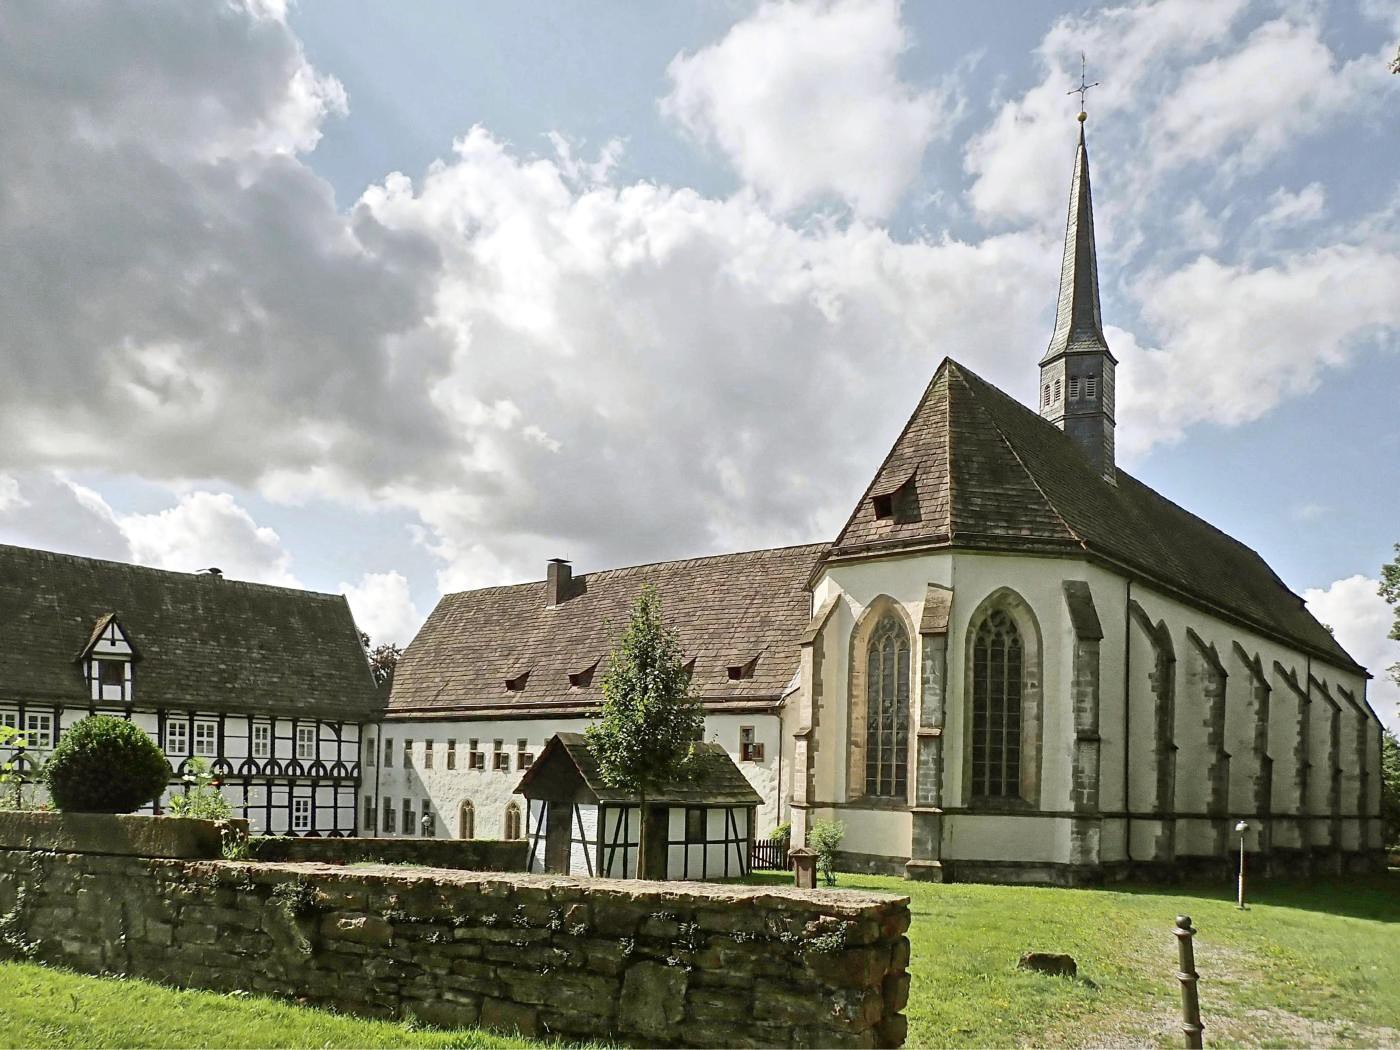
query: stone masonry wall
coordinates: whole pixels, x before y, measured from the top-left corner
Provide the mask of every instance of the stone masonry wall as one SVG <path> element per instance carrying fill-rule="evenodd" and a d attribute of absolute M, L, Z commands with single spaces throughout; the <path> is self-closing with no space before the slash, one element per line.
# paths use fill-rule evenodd
<path fill-rule="evenodd" d="M 528 847 L 527 841 L 347 837 L 343 838 L 267 837 L 250 839 L 250 855 L 253 860 L 273 862 L 317 862 L 333 864 L 365 863 L 408 864 L 484 872 L 525 871 Z"/>
<path fill-rule="evenodd" d="M 609 1039 L 637 1045 L 877 1047 L 903 1044 L 909 982 L 908 899 L 885 895 L 686 883 L 647 883 L 399 868 L 172 860 L 0 849 L 0 944 L 6 951 L 88 972 L 116 972 L 186 986 L 294 997 L 347 1012 L 578 1039 Z"/>

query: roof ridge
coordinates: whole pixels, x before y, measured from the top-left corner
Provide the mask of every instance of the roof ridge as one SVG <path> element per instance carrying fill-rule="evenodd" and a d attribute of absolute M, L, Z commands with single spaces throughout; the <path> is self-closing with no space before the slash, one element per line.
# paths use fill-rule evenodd
<path fill-rule="evenodd" d="M 21 545 L 0 543 L 0 554 L 9 551 L 25 552 L 73 562 L 110 566 L 122 569 L 177 578 L 183 580 L 193 580 L 205 574 L 197 571 L 176 570 L 107 558 L 100 558 L 66 552 L 27 547 Z M 344 598 L 344 594 L 307 588 L 238 579 L 221 576 L 219 582 L 220 586 L 236 586 L 336 600 Z"/>
<path fill-rule="evenodd" d="M 830 541 L 816 541 L 765 548 L 755 548 L 746 550 L 669 559 L 593 570 L 580 574 L 575 579 L 615 575 L 667 566 L 682 565 L 736 558 L 752 555 L 773 554 L 805 550 L 817 551 L 831 546 Z M 501 592 L 543 585 L 542 578 L 508 584 L 497 584 L 443 593 L 441 597 L 446 598 L 470 594 L 484 594 L 490 592 Z"/>
<path fill-rule="evenodd" d="M 996 433 L 1032 485 L 1067 533 L 1083 548 L 1087 550 L 1086 540 L 1071 525 L 1042 486 L 1015 446 L 993 416 L 979 401 L 977 392 L 962 373 L 965 372 L 984 387 L 991 387 L 988 382 L 953 361 L 953 372 L 962 383 L 979 411 Z M 1008 400 L 1025 409 L 1023 405 L 1008 396 Z M 950 469 L 950 504 L 953 473 Z"/>

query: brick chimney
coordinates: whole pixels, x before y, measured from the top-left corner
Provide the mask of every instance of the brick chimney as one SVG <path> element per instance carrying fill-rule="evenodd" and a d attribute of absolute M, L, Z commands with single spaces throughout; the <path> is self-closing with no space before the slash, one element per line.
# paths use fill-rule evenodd
<path fill-rule="evenodd" d="M 564 603 L 572 594 L 572 574 L 570 561 L 559 558 L 552 558 L 547 565 L 546 588 L 546 606 L 551 607 Z"/>

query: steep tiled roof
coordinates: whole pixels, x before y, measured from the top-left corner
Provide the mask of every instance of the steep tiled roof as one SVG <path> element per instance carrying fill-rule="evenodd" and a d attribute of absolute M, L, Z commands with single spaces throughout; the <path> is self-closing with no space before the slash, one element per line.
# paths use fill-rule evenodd
<path fill-rule="evenodd" d="M 684 774 L 648 793 L 648 802 L 699 805 L 759 805 L 762 799 L 723 747 L 715 742 L 698 742 Z M 583 733 L 558 733 L 548 743 L 544 751 L 523 777 L 516 791 L 529 797 L 545 797 L 529 790 L 533 781 L 549 777 L 551 764 L 563 761 L 570 762 L 585 785 L 602 802 L 625 802 L 635 800 L 634 796 L 607 785 Z"/>
<path fill-rule="evenodd" d="M 708 705 L 768 705 L 782 698 L 798 668 L 798 640 L 810 618 L 810 595 L 805 582 L 827 545 L 819 544 L 652 564 L 597 572 L 574 578 L 573 596 L 553 607 L 546 604 L 546 583 L 537 582 L 444 595 L 399 662 L 390 694 L 390 715 L 447 711 L 510 715 L 517 712 L 587 710 L 600 703 L 603 662 L 589 684 L 571 687 L 568 676 L 606 659 L 618 639 L 643 584 L 657 587 L 666 621 L 677 630 L 686 655 L 695 659 L 694 680 L 698 694 Z M 756 657 L 751 676 L 731 681 L 727 669 Z M 522 690 L 508 690 L 505 682 L 528 671 Z"/>
<path fill-rule="evenodd" d="M 139 655 L 135 679 L 136 705 L 235 711 L 255 710 L 350 719 L 372 714 L 379 701 L 347 602 L 343 597 L 0 545 L 0 697 L 41 699 L 86 706 L 88 694 L 79 654 L 89 646 L 98 624 L 114 614 Z"/>
<path fill-rule="evenodd" d="M 1346 668 L 1358 667 L 1255 551 L 1234 540 L 1119 469 L 1114 484 L 1100 477 L 1065 433 L 962 366 L 945 359 L 908 424 L 829 554 L 832 559 L 916 546 L 952 546 L 1051 552 L 1084 552 L 1126 566 L 1140 576 L 1197 603 L 1212 607 Z M 913 473 L 919 506 L 918 520 L 877 519 L 871 495 Z"/>

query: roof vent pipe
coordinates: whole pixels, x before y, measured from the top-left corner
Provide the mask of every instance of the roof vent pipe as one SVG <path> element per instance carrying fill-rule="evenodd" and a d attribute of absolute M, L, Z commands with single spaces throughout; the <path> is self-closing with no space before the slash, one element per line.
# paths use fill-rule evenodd
<path fill-rule="evenodd" d="M 546 606 L 551 607 L 561 604 L 569 598 L 572 587 L 572 574 L 570 562 L 560 558 L 552 558 L 547 564 L 546 589 Z"/>

